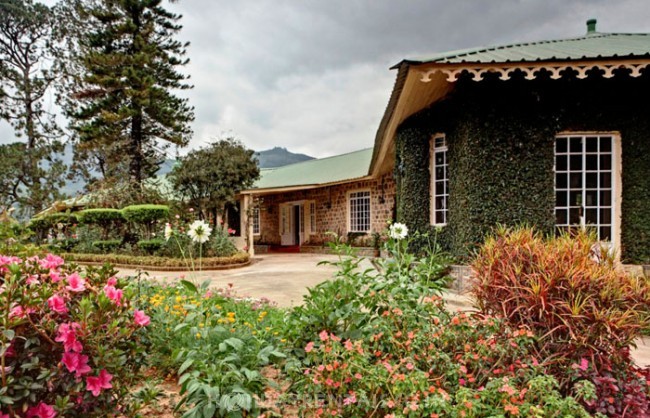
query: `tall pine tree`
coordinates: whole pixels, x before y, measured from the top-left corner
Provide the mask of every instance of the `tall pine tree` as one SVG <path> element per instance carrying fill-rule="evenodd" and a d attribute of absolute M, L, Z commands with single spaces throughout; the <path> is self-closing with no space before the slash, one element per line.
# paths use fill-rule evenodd
<path fill-rule="evenodd" d="M 194 119 L 193 108 L 188 105 L 188 100 L 174 94 L 192 87 L 185 82 L 189 78 L 177 70 L 189 61 L 184 58 L 188 44 L 174 39 L 181 29 L 179 22 L 181 16 L 168 11 L 161 6 L 162 0 L 67 0 L 63 12 L 75 18 L 68 34 L 73 36 L 72 61 L 67 69 L 78 69 L 73 75 L 73 82 L 64 107 L 72 120 L 71 126 L 76 134 L 76 157 L 91 157 L 106 180 L 117 182 L 125 179 L 139 187 L 145 179 L 153 176 L 164 159 L 166 148 L 172 144 L 186 146 L 192 133 L 189 125 Z"/>
<path fill-rule="evenodd" d="M 54 154 L 63 150 L 60 140 L 62 133 L 57 127 L 53 113 L 45 105 L 52 96 L 51 87 L 56 80 L 55 72 L 51 70 L 57 46 L 52 33 L 56 25 L 53 12 L 45 5 L 28 0 L 0 0 L 0 118 L 8 122 L 14 129 L 17 141 L 13 143 L 0 145 L 0 206 L 18 205 L 25 216 L 39 211 L 61 196 L 59 189 L 64 183 L 65 166 Z"/>

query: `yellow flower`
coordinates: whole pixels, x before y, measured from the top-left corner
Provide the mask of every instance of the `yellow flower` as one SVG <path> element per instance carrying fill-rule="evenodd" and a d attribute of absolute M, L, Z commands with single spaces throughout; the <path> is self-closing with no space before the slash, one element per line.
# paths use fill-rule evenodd
<path fill-rule="evenodd" d="M 201 333 L 196 332 L 198 333 L 196 333 L 196 338 L 199 339 L 201 338 Z"/>

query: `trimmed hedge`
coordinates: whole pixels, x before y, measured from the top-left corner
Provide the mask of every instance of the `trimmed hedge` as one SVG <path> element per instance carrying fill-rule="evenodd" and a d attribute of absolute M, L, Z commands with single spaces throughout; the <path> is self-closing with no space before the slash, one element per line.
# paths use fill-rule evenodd
<path fill-rule="evenodd" d="M 525 80 L 519 75 L 506 82 L 490 76 L 478 83 L 465 77 L 457 82 L 454 90 L 447 99 L 411 117 L 399 127 L 396 137 L 396 155 L 395 176 L 397 188 L 397 220 L 416 230 L 425 231 L 429 229 L 429 140 L 434 133 L 444 133 L 447 137 L 449 168 L 449 207 L 448 222 L 440 239 L 454 256 L 467 257 L 497 223 L 512 225 L 526 223 L 549 233 L 554 227 L 554 195 L 553 150 L 555 134 L 564 131 L 579 131 L 620 132 L 622 141 L 622 256 L 626 263 L 650 264 L 650 179 L 650 105 L 645 94 L 650 90 L 650 75 L 635 78 L 619 75 L 609 80 L 594 75 L 582 81 L 570 77 L 551 81 L 546 74 L 533 81 Z"/>
<path fill-rule="evenodd" d="M 116 209 L 98 208 L 94 209 L 87 209 L 78 213 L 78 218 L 80 223 L 88 225 L 96 225 L 104 227 L 111 225 L 112 223 L 123 222 L 125 219 L 120 210 Z"/>
<path fill-rule="evenodd" d="M 95 241 L 91 244 L 97 248 L 101 251 L 106 252 L 110 252 L 115 250 L 121 246 L 122 242 L 122 241 L 118 239 L 113 239 L 115 240 L 101 240 Z"/>
<path fill-rule="evenodd" d="M 169 207 L 165 205 L 141 204 L 143 205 L 134 205 L 128 206 L 122 209 L 122 214 L 126 220 L 139 224 L 148 224 L 161 219 L 165 219 L 169 217 Z"/>
<path fill-rule="evenodd" d="M 147 256 L 135 256 L 120 254 L 91 254 L 65 253 L 60 255 L 67 261 L 86 263 L 105 263 L 134 266 L 142 266 L 178 268 L 188 268 L 187 264 L 183 259 L 163 257 Z M 203 258 L 201 264 L 203 269 L 207 269 L 217 267 L 222 267 L 231 265 L 244 264 L 249 261 L 249 253 L 239 252 L 231 257 L 221 257 Z"/>
<path fill-rule="evenodd" d="M 79 221 L 76 215 L 71 213 L 54 213 L 31 219 L 28 225 L 29 228 L 35 231 L 45 231 L 51 228 L 53 228 L 60 223 L 66 226 L 70 226 L 78 223 Z"/>
<path fill-rule="evenodd" d="M 141 240 L 137 242 L 137 246 L 144 251 L 150 254 L 152 254 L 160 249 L 165 243 L 165 241 L 161 239 L 152 239 L 150 240 Z"/>

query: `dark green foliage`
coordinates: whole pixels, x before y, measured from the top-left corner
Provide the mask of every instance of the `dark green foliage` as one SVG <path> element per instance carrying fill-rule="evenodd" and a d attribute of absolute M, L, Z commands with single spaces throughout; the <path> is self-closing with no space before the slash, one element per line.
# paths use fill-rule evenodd
<path fill-rule="evenodd" d="M 250 187 L 259 176 L 259 169 L 253 157 L 254 152 L 246 148 L 243 143 L 233 138 L 227 138 L 216 141 L 204 148 L 192 151 L 180 159 L 180 164 L 174 167 L 169 175 L 169 179 L 177 193 L 191 206 L 199 209 L 202 216 L 206 219 L 210 214 L 214 220 L 217 214 L 223 214 L 226 204 L 235 202 L 235 194 L 239 191 Z"/>
<path fill-rule="evenodd" d="M 188 105 L 187 99 L 176 96 L 172 92 L 192 88 L 186 82 L 187 77 L 176 70 L 189 62 L 184 58 L 188 44 L 174 39 L 182 28 L 178 23 L 181 17 L 164 9 L 161 0 L 127 0 L 88 2 L 67 0 L 61 8 L 61 13 L 68 18 L 70 46 L 70 98 L 65 105 L 66 113 L 75 120 L 72 125 L 77 135 L 76 154 L 78 160 L 91 159 L 105 178 L 119 179 L 141 185 L 143 180 L 153 176 L 164 159 L 165 148 L 170 144 L 186 146 L 192 133 L 190 123 L 194 119 L 193 108 Z"/>
<path fill-rule="evenodd" d="M 122 241 L 117 239 L 113 239 L 111 240 L 103 240 L 95 241 L 91 244 L 98 249 L 103 253 L 111 253 L 116 251 L 121 245 Z"/>
<path fill-rule="evenodd" d="M 622 75 L 609 79 L 593 76 L 585 80 L 567 78 L 552 80 L 543 75 L 533 82 L 517 77 L 505 83 L 491 76 L 479 83 L 462 78 L 449 97 L 406 121 L 399 129 L 396 138 L 396 160 L 395 175 L 398 193 L 397 218 L 413 229 L 429 230 L 429 139 L 436 133 L 445 133 L 448 146 L 450 198 L 448 222 L 440 239 L 455 256 L 467 256 L 496 224 L 512 225 L 526 223 L 547 232 L 552 231 L 555 221 L 553 211 L 555 204 L 553 189 L 553 147 L 555 134 L 565 131 L 620 132 L 622 140 L 623 193 L 622 206 L 622 257 L 627 262 L 650 263 L 650 175 L 650 123 L 647 117 L 650 107 L 645 94 L 650 87 L 649 77 L 632 78 Z"/>
<path fill-rule="evenodd" d="M 122 209 L 123 216 L 127 221 L 139 224 L 148 224 L 159 220 L 169 218 L 169 207 L 165 205 L 159 205 L 143 204 L 141 205 L 136 205 L 128 206 Z"/>
<path fill-rule="evenodd" d="M 36 232 L 46 231 L 52 228 L 57 227 L 59 223 L 65 227 L 69 227 L 74 225 L 79 222 L 76 215 L 71 213 L 53 213 L 34 218 L 30 221 L 28 227 L 32 230 Z"/>
<path fill-rule="evenodd" d="M 142 250 L 148 254 L 151 255 L 158 251 L 165 243 L 165 241 L 161 239 L 152 239 L 150 240 L 142 240 L 138 241 L 137 246 Z"/>
<path fill-rule="evenodd" d="M 62 196 L 58 189 L 64 185 L 64 175 L 66 168 L 62 161 L 53 157 L 54 152 L 62 152 L 62 144 L 57 140 L 62 135 L 56 124 L 54 116 L 43 106 L 56 76 L 47 63 L 51 61 L 56 50 L 56 45 L 52 40 L 52 32 L 55 24 L 53 13 L 46 5 L 28 0 L 1 0 L 0 5 L 0 120 L 4 120 L 11 125 L 17 138 L 24 138 L 24 141 L 0 145 L 0 204 L 6 207 L 17 204 L 23 216 L 31 217 Z"/>
<path fill-rule="evenodd" d="M 125 219 L 120 210 L 116 209 L 110 209 L 98 208 L 96 209 L 87 209 L 78 213 L 78 218 L 80 223 L 88 225 L 109 226 L 116 222 L 123 222 Z"/>

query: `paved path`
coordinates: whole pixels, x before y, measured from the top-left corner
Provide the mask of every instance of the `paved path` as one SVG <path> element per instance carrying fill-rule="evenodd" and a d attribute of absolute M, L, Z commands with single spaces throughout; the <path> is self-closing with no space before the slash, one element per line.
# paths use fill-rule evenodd
<path fill-rule="evenodd" d="M 182 277 L 195 280 L 200 283 L 209 279 L 213 288 L 225 287 L 232 283 L 237 294 L 243 296 L 266 297 L 274 301 L 281 307 L 291 307 L 301 303 L 308 287 L 312 287 L 334 276 L 335 268 L 330 265 L 316 265 L 322 260 L 335 261 L 337 256 L 320 254 L 267 254 L 257 256 L 249 266 L 236 269 L 198 272 L 149 272 L 149 277 L 159 280 L 176 280 Z M 639 347 L 631 353 L 639 365 L 650 365 L 650 337 L 639 341 Z M 470 309 L 471 304 L 468 298 L 450 292 L 446 297 L 450 309 L 461 310 Z M 121 275 L 136 275 L 136 270 L 118 269 Z M 366 262 L 362 267 L 370 269 L 370 263 Z"/>

